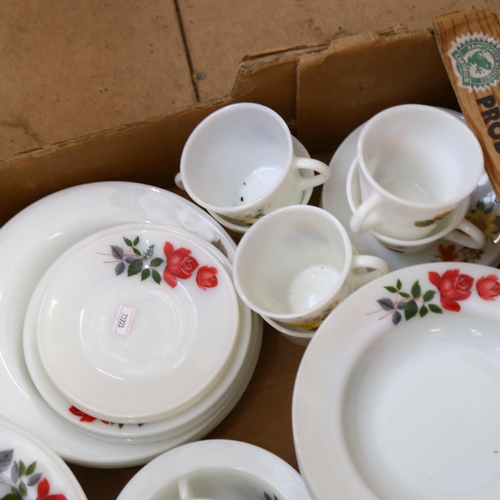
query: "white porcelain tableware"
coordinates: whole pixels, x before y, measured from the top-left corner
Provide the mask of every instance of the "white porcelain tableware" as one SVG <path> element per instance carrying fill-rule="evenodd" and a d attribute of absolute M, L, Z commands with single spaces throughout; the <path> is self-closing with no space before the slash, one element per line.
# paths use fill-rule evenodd
<path fill-rule="evenodd" d="M 4 396 L 0 401 L 0 415 L 40 438 L 68 462 L 95 467 L 123 467 L 143 464 L 172 447 L 203 436 L 229 412 L 241 395 L 249 380 L 257 359 L 260 342 L 262 325 L 259 316 L 252 315 L 251 344 L 243 354 L 245 366 L 235 373 L 242 376 L 240 380 L 231 380 L 238 388 L 238 393 L 221 410 L 217 416 L 207 421 L 200 421 L 191 429 L 175 437 L 163 438 L 151 443 L 110 443 L 81 432 L 57 414 L 42 398 L 33 384 L 23 359 L 22 338 L 24 315 L 33 290 L 45 271 L 62 252 L 88 235 L 111 226 L 133 222 L 157 223 L 184 229 L 223 249 L 232 261 L 236 246 L 224 230 L 207 214 L 192 203 L 172 193 L 159 188 L 129 182 L 102 182 L 78 186 L 58 192 L 38 201 L 21 212 L 0 229 L 0 255 L 5 265 L 0 274 L 0 328 L 5 334 L 0 337 L 0 351 L 3 361 L 0 365 L 0 379 Z"/>
<path fill-rule="evenodd" d="M 294 392 L 292 413 L 295 448 L 301 473 L 316 500 L 339 498 L 346 500 L 435 500 L 445 498 L 487 500 L 500 497 L 500 477 L 498 473 L 500 400 L 500 336 L 500 270 L 485 266 L 457 262 L 423 264 L 395 271 L 368 284 L 353 294 L 335 309 L 316 333 L 305 353 L 298 371 Z"/>
<path fill-rule="evenodd" d="M 314 331 L 305 331 L 301 329 L 293 329 L 290 327 L 276 322 L 266 316 L 262 316 L 263 320 L 271 326 L 276 330 L 287 340 L 294 344 L 302 346 L 307 346 L 311 340 L 314 334 Z"/>
<path fill-rule="evenodd" d="M 418 253 L 408 254 L 399 253 L 388 249 L 368 232 L 362 233 L 356 233 L 351 230 L 349 223 L 352 213 L 346 196 L 346 181 L 349 168 L 356 157 L 357 143 L 363 124 L 350 134 L 337 149 L 330 162 L 331 176 L 322 189 L 320 204 L 323 208 L 337 217 L 344 226 L 352 242 L 361 253 L 376 255 L 386 260 L 392 270 L 403 268 L 415 264 L 439 261 L 459 261 L 476 262 L 497 267 L 500 263 L 500 206 L 486 172 L 484 172 L 478 185 L 473 194 L 467 218 L 484 232 L 487 242 L 483 249 L 479 250 L 462 247 L 446 240 L 439 240 L 426 250 Z M 447 110 L 451 115 L 464 122 L 463 116 L 455 111 Z"/>
<path fill-rule="evenodd" d="M 233 360 L 218 385 L 197 403 L 185 410 L 180 414 L 163 420 L 142 425 L 118 423 L 100 420 L 82 411 L 67 401 L 57 389 L 48 377 L 39 358 L 36 342 L 36 323 L 41 300 L 45 289 L 57 269 L 52 267 L 42 278 L 33 295 L 27 310 L 23 336 L 25 361 L 33 381 L 45 401 L 61 416 L 84 432 L 115 442 L 133 441 L 135 443 L 145 443 L 181 434 L 194 427 L 201 421 L 216 418 L 227 401 L 234 400 L 234 396 L 239 390 L 240 371 L 246 373 L 244 358 L 248 355 L 251 362 L 255 348 L 251 347 L 250 335 L 255 335 L 251 330 L 251 311 L 238 299 L 240 322 L 237 344 Z M 214 246 L 205 249 L 219 259 L 228 272 L 232 272 L 231 264 Z M 138 225 L 136 227 L 144 229 L 152 226 Z"/>
<path fill-rule="evenodd" d="M 439 226 L 443 218 L 474 191 L 481 177 L 484 167 L 484 160 L 481 146 L 471 130 L 444 110 L 429 106 L 406 104 L 387 109 L 377 114 L 364 125 L 358 140 L 357 153 L 362 204 L 355 211 L 350 221 L 351 228 L 355 233 L 374 229 L 384 235 L 399 239 L 415 240 L 426 237 L 435 227 Z"/>
<path fill-rule="evenodd" d="M 211 212 L 245 223 L 252 223 L 260 217 L 282 206 L 300 204 L 305 191 L 324 183 L 331 173 L 325 164 L 317 160 L 295 156 L 291 134 L 284 120 L 270 108 L 254 103 L 238 103 L 221 108 L 204 119 L 191 134 L 183 149 L 177 183 L 181 183 L 193 200 Z M 301 174 L 303 170 L 317 171 L 318 175 L 306 177 Z"/>
<path fill-rule="evenodd" d="M 142 468 L 129 482 L 116 500 L 135 500 L 139 498 L 147 498 L 151 500 L 179 500 L 178 482 L 181 477 L 188 477 L 193 493 L 199 497 L 221 500 L 312 500 L 300 475 L 287 463 L 275 455 L 261 448 L 242 442 L 226 440 L 207 440 L 182 446 L 163 454 Z"/>
<path fill-rule="evenodd" d="M 415 253 L 424 251 L 430 247 L 435 242 L 442 239 L 464 246 L 475 249 L 479 249 L 483 248 L 486 242 L 486 238 L 483 232 L 476 226 L 466 218 L 471 200 L 470 196 L 465 199 L 450 213 L 444 217 L 440 224 L 428 235 L 424 238 L 417 240 L 403 240 L 390 237 L 380 233 L 374 229 L 370 230 L 370 234 L 388 248 L 395 251 L 405 253 Z M 358 163 L 356 159 L 351 166 L 348 173 L 346 185 L 347 198 L 352 212 L 354 212 L 361 203 L 361 197 L 358 172 Z"/>
<path fill-rule="evenodd" d="M 85 494 L 72 472 L 59 456 L 40 440 L 24 430 L 0 419 L 0 498 L 5 499 L 12 499 L 21 498 L 27 500 L 40 500 L 44 499 L 65 500 L 86 500 Z"/>
<path fill-rule="evenodd" d="M 179 479 L 178 484 L 179 495 L 181 500 L 209 500 L 207 499 L 195 499 L 194 496 L 191 486 L 187 477 L 184 476 Z"/>
<path fill-rule="evenodd" d="M 317 328 L 328 314 L 347 296 L 360 286 L 388 271 L 388 265 L 378 257 L 354 254 L 351 243 L 344 228 L 336 218 L 321 208 L 310 206 L 292 206 L 279 209 L 258 221 L 242 238 L 238 246 L 234 263 L 233 276 L 236 289 L 239 295 L 252 310 L 277 322 L 309 330 Z M 358 268 L 374 270 L 370 272 L 356 273 Z"/>
<path fill-rule="evenodd" d="M 244 234 L 250 228 L 252 224 L 245 223 L 225 216 L 220 215 L 214 212 L 209 210 L 211 216 L 224 227 L 238 234 Z M 293 150 L 295 156 L 305 158 L 311 158 L 305 147 L 296 138 L 292 136 Z M 303 191 L 303 197 L 299 204 L 307 205 L 312 195 L 313 187 Z M 306 177 L 312 176 L 313 172 L 309 170 L 305 170 L 301 173 Z M 182 188 L 182 183 L 178 186 Z"/>
<path fill-rule="evenodd" d="M 81 410 L 103 420 L 138 424 L 160 420 L 180 412 L 199 399 L 217 383 L 231 360 L 236 342 L 239 322 L 237 297 L 230 276 L 206 248 L 209 244 L 169 228 L 157 226 L 147 228 L 132 226 L 108 229 L 88 237 L 65 252 L 53 265 L 56 269 L 40 303 L 37 325 L 37 347 L 44 368 L 52 382 L 65 397 Z"/>

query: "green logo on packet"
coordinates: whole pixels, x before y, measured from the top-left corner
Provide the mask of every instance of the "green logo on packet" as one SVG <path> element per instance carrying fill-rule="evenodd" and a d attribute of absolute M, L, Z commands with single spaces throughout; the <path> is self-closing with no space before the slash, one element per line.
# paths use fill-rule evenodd
<path fill-rule="evenodd" d="M 452 62 L 455 73 L 458 78 L 458 84 L 462 87 L 472 90 L 486 90 L 490 87 L 496 85 L 499 80 L 500 74 L 500 45 L 498 41 L 493 38 L 482 33 L 474 33 L 460 36 L 453 42 L 448 54 Z"/>

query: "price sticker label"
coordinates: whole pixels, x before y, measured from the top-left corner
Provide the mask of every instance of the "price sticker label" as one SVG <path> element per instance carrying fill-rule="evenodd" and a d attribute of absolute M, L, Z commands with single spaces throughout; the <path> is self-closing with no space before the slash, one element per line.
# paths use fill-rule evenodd
<path fill-rule="evenodd" d="M 113 333 L 124 335 L 128 335 L 131 327 L 132 323 L 136 310 L 133 308 L 122 306 L 119 309 L 116 320 L 113 327 Z"/>

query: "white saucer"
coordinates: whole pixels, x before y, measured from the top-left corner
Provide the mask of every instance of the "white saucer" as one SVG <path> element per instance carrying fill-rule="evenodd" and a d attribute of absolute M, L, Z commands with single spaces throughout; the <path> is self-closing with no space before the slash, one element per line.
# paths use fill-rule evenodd
<path fill-rule="evenodd" d="M 201 398 L 219 381 L 233 355 L 239 326 L 238 303 L 231 277 L 220 263 L 207 249 L 208 243 L 181 232 L 165 227 L 127 225 L 98 232 L 70 248 L 49 268 L 52 278 L 46 287 L 40 305 L 37 324 L 37 342 L 40 358 L 48 376 L 65 398 L 82 411 L 103 420 L 126 423 L 143 423 L 161 420 L 179 413 Z"/>
<path fill-rule="evenodd" d="M 0 378 L 3 394 L 0 404 L 0 415 L 39 437 L 68 462 L 95 467 L 122 467 L 143 464 L 170 448 L 202 436 L 228 413 L 237 400 L 233 401 L 213 420 L 178 436 L 144 444 L 110 443 L 81 432 L 55 412 L 42 398 L 33 384 L 23 359 L 22 336 L 24 317 L 31 294 L 45 271 L 61 253 L 88 235 L 105 228 L 133 222 L 162 224 L 186 230 L 223 249 L 233 261 L 236 246 L 227 233 L 208 214 L 192 203 L 175 194 L 155 187 L 125 182 L 101 182 L 74 187 L 53 194 L 35 203 L 18 214 L 0 229 L 0 256 L 6 265 L 0 274 L 0 330 L 5 333 L 0 337 L 0 353 L 3 361 L 0 365 Z M 246 387 L 258 355 L 258 348 L 254 343 L 246 371 L 247 382 L 240 381 L 240 393 Z M 259 346 L 262 324 L 260 318 L 252 314 L 252 334 Z"/>
<path fill-rule="evenodd" d="M 135 500 L 139 498 L 178 499 L 178 480 L 182 477 L 187 477 L 196 497 L 211 498 L 222 500 L 312 500 L 300 475 L 287 463 L 275 455 L 261 448 L 242 442 L 226 440 L 207 440 L 185 445 L 170 451 L 157 458 L 140 470 L 130 481 L 118 496 L 117 500 Z"/>
<path fill-rule="evenodd" d="M 245 234 L 251 226 L 251 224 L 246 224 L 226 217 L 209 210 L 210 215 L 219 223 L 228 229 L 238 234 Z M 295 156 L 303 158 L 311 158 L 307 150 L 298 139 L 292 136 L 293 150 Z M 303 205 L 307 205 L 313 193 L 313 187 L 304 191 L 301 203 Z M 309 170 L 303 170 L 302 175 L 308 177 L 314 174 Z"/>
<path fill-rule="evenodd" d="M 277 323 L 270 318 L 266 316 L 262 316 L 263 320 L 266 322 L 276 330 L 287 340 L 297 345 L 303 346 L 307 346 L 311 340 L 315 332 L 313 331 L 305 332 L 307 331 L 298 331 L 288 328 L 281 324 Z"/>
<path fill-rule="evenodd" d="M 292 414 L 295 447 L 300 470 L 315 499 L 370 500 L 436 500 L 446 498 L 485 500 L 500 498 L 500 476 L 498 472 L 500 449 L 500 356 L 499 326 L 500 322 L 500 270 L 478 264 L 442 262 L 418 265 L 395 271 L 364 286 L 339 305 L 324 322 L 307 348 L 299 369 L 294 390 Z"/>
<path fill-rule="evenodd" d="M 233 360 L 219 382 L 203 399 L 180 414 L 161 421 L 140 425 L 115 423 L 98 419 L 71 405 L 54 386 L 43 368 L 36 345 L 36 322 L 41 299 L 44 291 L 56 269 L 52 268 L 52 272 L 46 272 L 34 293 L 27 310 L 24 328 L 24 355 L 29 372 L 38 390 L 48 404 L 60 415 L 84 432 L 115 442 L 128 441 L 138 443 L 145 443 L 182 434 L 202 422 L 216 419 L 222 408 L 235 399 L 240 390 L 242 374 L 247 373 L 245 358 L 248 354 L 250 363 L 253 359 L 255 349 L 250 339 L 252 322 L 251 311 L 238 299 L 240 320 L 238 339 Z M 232 264 L 213 246 L 207 248 L 230 273 Z"/>
<path fill-rule="evenodd" d="M 22 429 L 7 422 L 0 420 L 0 498 L 21 498 L 25 500 L 33 500 L 46 498 L 80 500 L 86 500 L 85 494 L 72 472 L 59 456 L 38 439 Z"/>
<path fill-rule="evenodd" d="M 390 250 L 377 240 L 369 233 L 354 233 L 350 228 L 350 220 L 352 213 L 348 203 L 346 191 L 346 182 L 349 169 L 356 156 L 357 142 L 362 129 L 363 125 L 352 132 L 340 146 L 335 153 L 330 163 L 331 175 L 323 187 L 320 205 L 339 219 L 346 229 L 353 244 L 357 247 L 361 254 L 375 255 L 381 257 L 388 263 L 391 270 L 400 269 L 414 264 L 443 261 L 447 260 L 473 262 L 494 266 L 498 266 L 500 262 L 500 208 L 494 191 L 485 172 L 478 187 L 472 195 L 469 215 L 482 220 L 485 216 L 491 218 L 490 227 L 496 226 L 499 230 L 487 235 L 487 242 L 483 250 L 475 250 L 462 247 L 445 240 L 439 240 L 423 252 L 412 254 L 402 254 Z M 463 120 L 463 116 L 457 112 L 449 111 L 459 118 Z M 495 214 L 499 217 L 495 223 Z"/>

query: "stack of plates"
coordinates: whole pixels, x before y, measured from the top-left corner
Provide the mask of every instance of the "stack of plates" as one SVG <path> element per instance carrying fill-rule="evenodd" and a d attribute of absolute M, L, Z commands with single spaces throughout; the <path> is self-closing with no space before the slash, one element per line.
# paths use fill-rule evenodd
<path fill-rule="evenodd" d="M 236 404 L 249 382 L 259 354 L 262 329 L 261 320 L 240 301 L 234 289 L 231 274 L 235 245 L 226 233 L 209 215 L 175 194 L 156 188 L 133 183 L 109 182 L 79 186 L 53 194 L 22 211 L 0 230 L 0 253 L 8 267 L 0 277 L 0 322 L 6 334 L 0 340 L 0 352 L 4 361 L 0 373 L 7 394 L 0 410 L 6 418 L 45 440 L 65 460 L 88 466 L 113 467 L 141 464 L 179 444 L 198 439 L 215 427 Z"/>

